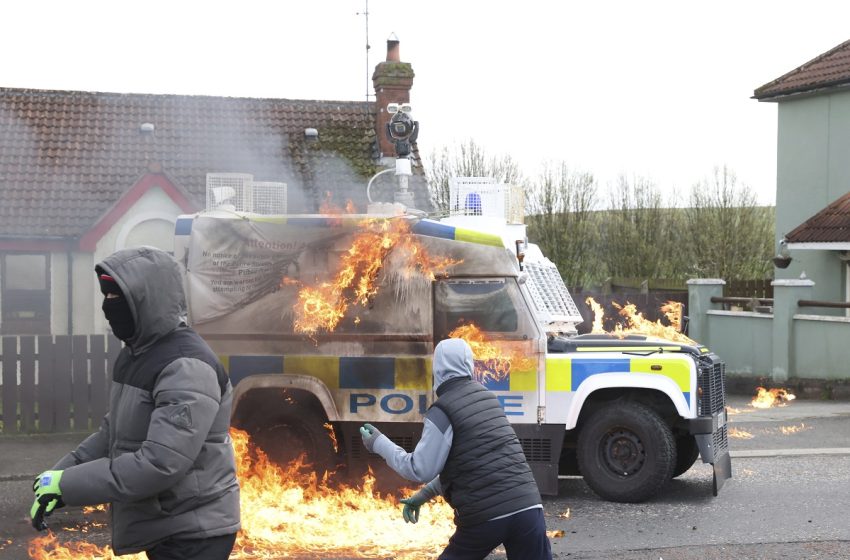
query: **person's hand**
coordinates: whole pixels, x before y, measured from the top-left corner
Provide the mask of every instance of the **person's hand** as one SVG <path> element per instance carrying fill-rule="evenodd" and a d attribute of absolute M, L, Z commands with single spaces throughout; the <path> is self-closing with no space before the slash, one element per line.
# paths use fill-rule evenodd
<path fill-rule="evenodd" d="M 33 485 L 33 489 L 35 493 L 35 499 L 30 511 L 33 526 L 38 530 L 45 530 L 47 527 L 44 521 L 44 517 L 50 515 L 55 508 L 64 506 L 61 496 L 60 482 L 63 471 L 59 470 L 44 471 L 36 480 Z"/>
<path fill-rule="evenodd" d="M 378 437 L 382 435 L 380 431 L 372 425 L 367 423 L 360 428 L 360 432 L 364 445 L 369 452 L 373 452 L 374 444 Z"/>
<path fill-rule="evenodd" d="M 403 512 L 403 516 L 406 523 L 417 523 L 421 507 L 424 502 L 417 498 L 417 494 L 399 501 L 404 505 Z"/>

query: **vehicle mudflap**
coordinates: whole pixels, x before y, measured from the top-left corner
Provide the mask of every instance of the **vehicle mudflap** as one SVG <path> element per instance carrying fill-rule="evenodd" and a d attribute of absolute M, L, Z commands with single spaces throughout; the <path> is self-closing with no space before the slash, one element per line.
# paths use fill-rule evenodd
<path fill-rule="evenodd" d="M 732 477 L 731 457 L 728 451 L 715 458 L 713 465 L 713 495 L 717 496 L 725 481 Z"/>

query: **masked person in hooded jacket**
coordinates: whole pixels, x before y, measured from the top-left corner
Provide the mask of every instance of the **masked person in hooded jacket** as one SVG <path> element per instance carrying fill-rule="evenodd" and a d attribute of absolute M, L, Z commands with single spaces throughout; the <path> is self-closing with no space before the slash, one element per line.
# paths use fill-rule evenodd
<path fill-rule="evenodd" d="M 99 429 L 34 482 L 36 497 L 31 512 L 35 526 L 43 515 L 64 504 L 77 506 L 111 503 L 112 549 L 119 555 L 144 551 L 150 559 L 228 559 L 240 527 L 239 490 L 229 429 L 232 389 L 223 367 L 207 344 L 185 322 L 186 302 L 177 262 L 168 253 L 152 248 L 133 248 L 116 252 L 94 267 L 104 297 L 102 309 L 115 335 L 125 343 L 113 366 L 109 408 Z"/>
<path fill-rule="evenodd" d="M 437 399 L 426 413 L 421 438 L 413 452 L 408 453 L 368 423 L 359 430 L 367 449 L 382 456 L 392 469 L 409 480 L 429 483 L 411 497 L 402 500 L 404 521 L 417 523 L 421 505 L 441 494 L 454 510 L 456 530 L 439 560 L 464 560 L 483 559 L 496 547 L 503 543 L 509 560 L 539 560 L 552 558 L 539 491 L 518 439 L 495 395 L 473 379 L 474 363 L 470 346 L 463 339 L 446 339 L 436 346 L 433 359 L 433 376 Z"/>

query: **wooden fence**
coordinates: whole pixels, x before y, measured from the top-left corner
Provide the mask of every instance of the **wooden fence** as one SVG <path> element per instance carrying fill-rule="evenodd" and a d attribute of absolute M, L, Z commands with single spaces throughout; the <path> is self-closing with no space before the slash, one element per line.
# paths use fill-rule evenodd
<path fill-rule="evenodd" d="M 740 297 L 764 299 L 772 299 L 774 292 L 771 278 L 760 280 L 729 280 L 724 287 L 724 297 Z"/>
<path fill-rule="evenodd" d="M 5 434 L 43 432 L 89 431 L 97 428 L 108 407 L 109 386 L 108 365 L 112 363 L 120 350 L 121 342 L 112 336 L 98 335 L 50 336 L 22 336 L 2 336 L 0 363 L 0 377 L 2 397 L 0 401 L 0 432 Z"/>

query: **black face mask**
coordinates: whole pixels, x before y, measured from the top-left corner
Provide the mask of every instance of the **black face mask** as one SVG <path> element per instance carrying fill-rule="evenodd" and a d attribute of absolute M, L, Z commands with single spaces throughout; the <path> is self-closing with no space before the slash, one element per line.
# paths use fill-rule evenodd
<path fill-rule="evenodd" d="M 115 336 L 123 341 L 129 340 L 133 335 L 135 331 L 135 325 L 128 301 L 122 296 L 111 298 L 105 298 L 103 302 L 102 309 L 108 322 Z"/>

